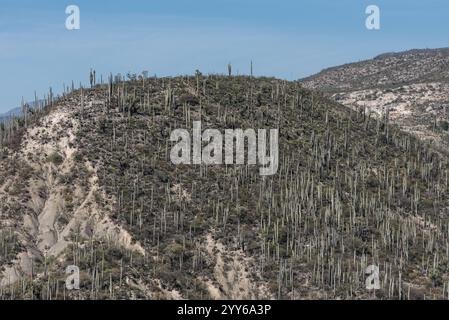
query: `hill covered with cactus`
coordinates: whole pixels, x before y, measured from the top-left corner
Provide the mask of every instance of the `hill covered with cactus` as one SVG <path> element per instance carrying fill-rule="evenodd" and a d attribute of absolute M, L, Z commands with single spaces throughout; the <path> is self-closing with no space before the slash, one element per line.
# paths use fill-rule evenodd
<path fill-rule="evenodd" d="M 0 298 L 47 299 L 370 299 L 427 299 L 448 297 L 449 221 L 448 211 L 449 165 L 446 157 L 399 128 L 362 110 L 354 111 L 304 87 L 299 83 L 267 78 L 202 75 L 198 72 L 195 76 L 168 78 L 146 78 L 124 81 L 117 77 L 106 84 L 71 91 L 56 100 L 49 95 L 44 107 L 0 125 Z M 252 128 L 279 129 L 279 169 L 275 175 L 261 176 L 256 165 L 175 165 L 170 160 L 170 133 L 177 128 L 192 129 L 192 122 L 202 120 L 203 129 Z M 76 265 L 81 271 L 80 290 L 66 290 L 66 267 Z M 366 269 L 370 264 L 379 267 L 380 290 L 366 289 Z"/>

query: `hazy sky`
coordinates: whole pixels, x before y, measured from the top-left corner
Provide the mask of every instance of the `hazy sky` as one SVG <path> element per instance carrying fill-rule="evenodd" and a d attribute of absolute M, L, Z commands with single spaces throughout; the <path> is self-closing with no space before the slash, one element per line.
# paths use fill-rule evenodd
<path fill-rule="evenodd" d="M 32 101 L 35 89 L 40 97 L 51 87 L 57 92 L 62 91 L 62 84 L 73 81 L 87 83 L 90 67 L 95 68 L 98 74 L 136 72 L 148 69 L 151 74 L 164 75 L 191 74 L 197 69 L 205 73 L 215 72 L 224 73 L 229 62 L 241 73 L 249 73 L 250 61 L 254 61 L 255 75 L 266 75 L 289 79 L 297 79 L 317 72 L 326 67 L 369 58 L 381 53 L 416 48 L 449 47 L 449 1 L 445 0 L 247 0 L 76 0 L 70 1 L 52 0 L 0 0 L 0 113 L 20 105 L 21 96 Z M 365 26 L 365 8 L 372 3 L 381 9 L 381 31 L 367 30 Z M 69 31 L 65 27 L 65 7 L 73 4 L 78 5 L 81 12 L 81 29 Z"/>

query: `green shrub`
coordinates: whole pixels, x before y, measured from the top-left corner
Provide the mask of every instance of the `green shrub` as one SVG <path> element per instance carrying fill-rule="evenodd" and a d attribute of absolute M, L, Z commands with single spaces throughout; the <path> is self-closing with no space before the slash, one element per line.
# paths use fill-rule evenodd
<path fill-rule="evenodd" d="M 449 122 L 444 120 L 445 121 L 441 121 L 440 124 L 440 128 L 445 131 L 448 131 L 449 129 Z"/>
<path fill-rule="evenodd" d="M 62 164 L 63 160 L 63 158 L 59 153 L 55 152 L 54 152 L 48 156 L 47 161 L 54 164 L 58 166 L 58 165 Z"/>

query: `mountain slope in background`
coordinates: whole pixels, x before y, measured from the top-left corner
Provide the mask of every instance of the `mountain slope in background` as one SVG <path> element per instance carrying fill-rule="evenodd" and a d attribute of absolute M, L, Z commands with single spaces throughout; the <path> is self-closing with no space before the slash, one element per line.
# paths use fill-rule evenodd
<path fill-rule="evenodd" d="M 411 50 L 405 52 L 384 54 L 370 60 L 335 67 L 324 70 L 316 75 L 304 79 L 300 81 L 304 87 L 325 92 L 335 100 L 356 110 L 363 109 L 373 113 L 379 117 L 388 117 L 390 121 L 397 124 L 404 130 L 412 133 L 445 149 L 449 146 L 449 48 L 439 49 Z"/>
<path fill-rule="evenodd" d="M 448 160 L 414 137 L 367 113 L 354 111 L 303 88 L 297 83 L 267 78 L 208 76 L 195 77 L 155 78 L 126 82 L 119 80 L 108 85 L 74 91 L 31 115 L 27 122 L 20 120 L 0 127 L 0 263 L 1 269 L 0 298 L 49 299 L 313 299 L 399 299 L 447 298 L 449 237 Z M 178 128 L 192 129 L 192 121 L 202 120 L 203 129 L 252 128 L 279 128 L 279 170 L 275 176 L 260 177 L 259 166 L 175 165 L 170 162 L 170 132 Z M 81 272 L 80 291 L 65 290 L 66 267 L 77 265 Z M 366 289 L 366 267 L 378 265 L 380 273 L 380 289 L 374 292 Z"/>
<path fill-rule="evenodd" d="M 5 121 L 12 117 L 17 116 L 21 116 L 22 114 L 22 109 L 19 107 L 12 109 L 7 112 L 0 114 L 0 122 L 1 122 Z"/>
<path fill-rule="evenodd" d="M 1 113 L 0 116 L 0 122 L 3 122 L 15 117 L 18 117 L 23 116 L 23 108 L 21 107 L 16 107 L 4 113 Z M 36 101 L 25 103 L 32 109 L 36 109 L 34 108 L 38 107 L 44 103 L 44 100 L 38 100 L 36 103 Z"/>

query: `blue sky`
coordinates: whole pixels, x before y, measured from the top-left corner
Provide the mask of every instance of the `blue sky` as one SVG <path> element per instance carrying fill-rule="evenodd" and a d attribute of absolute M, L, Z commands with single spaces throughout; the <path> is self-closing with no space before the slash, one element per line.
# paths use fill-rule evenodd
<path fill-rule="evenodd" d="M 317 72 L 326 67 L 370 58 L 380 53 L 418 48 L 449 47 L 449 1 L 445 0 L 337 0 L 125 0 L 104 1 L 96 0 L 0 0 L 0 113 L 19 105 L 22 97 L 32 101 L 35 89 L 40 98 L 51 86 L 55 92 L 60 92 L 64 83 L 87 83 L 90 67 L 95 68 L 98 74 L 136 72 L 147 70 L 152 74 L 163 75 L 192 74 L 197 68 L 204 73 L 225 73 L 227 64 L 231 62 L 238 73 L 249 73 L 250 60 L 254 61 L 255 75 L 265 75 L 288 79 L 297 79 Z M 65 7 L 73 4 L 78 5 L 81 12 L 81 29 L 72 31 L 65 30 Z M 371 4 L 379 6 L 381 13 L 381 30 L 375 31 L 365 29 L 365 8 Z"/>

